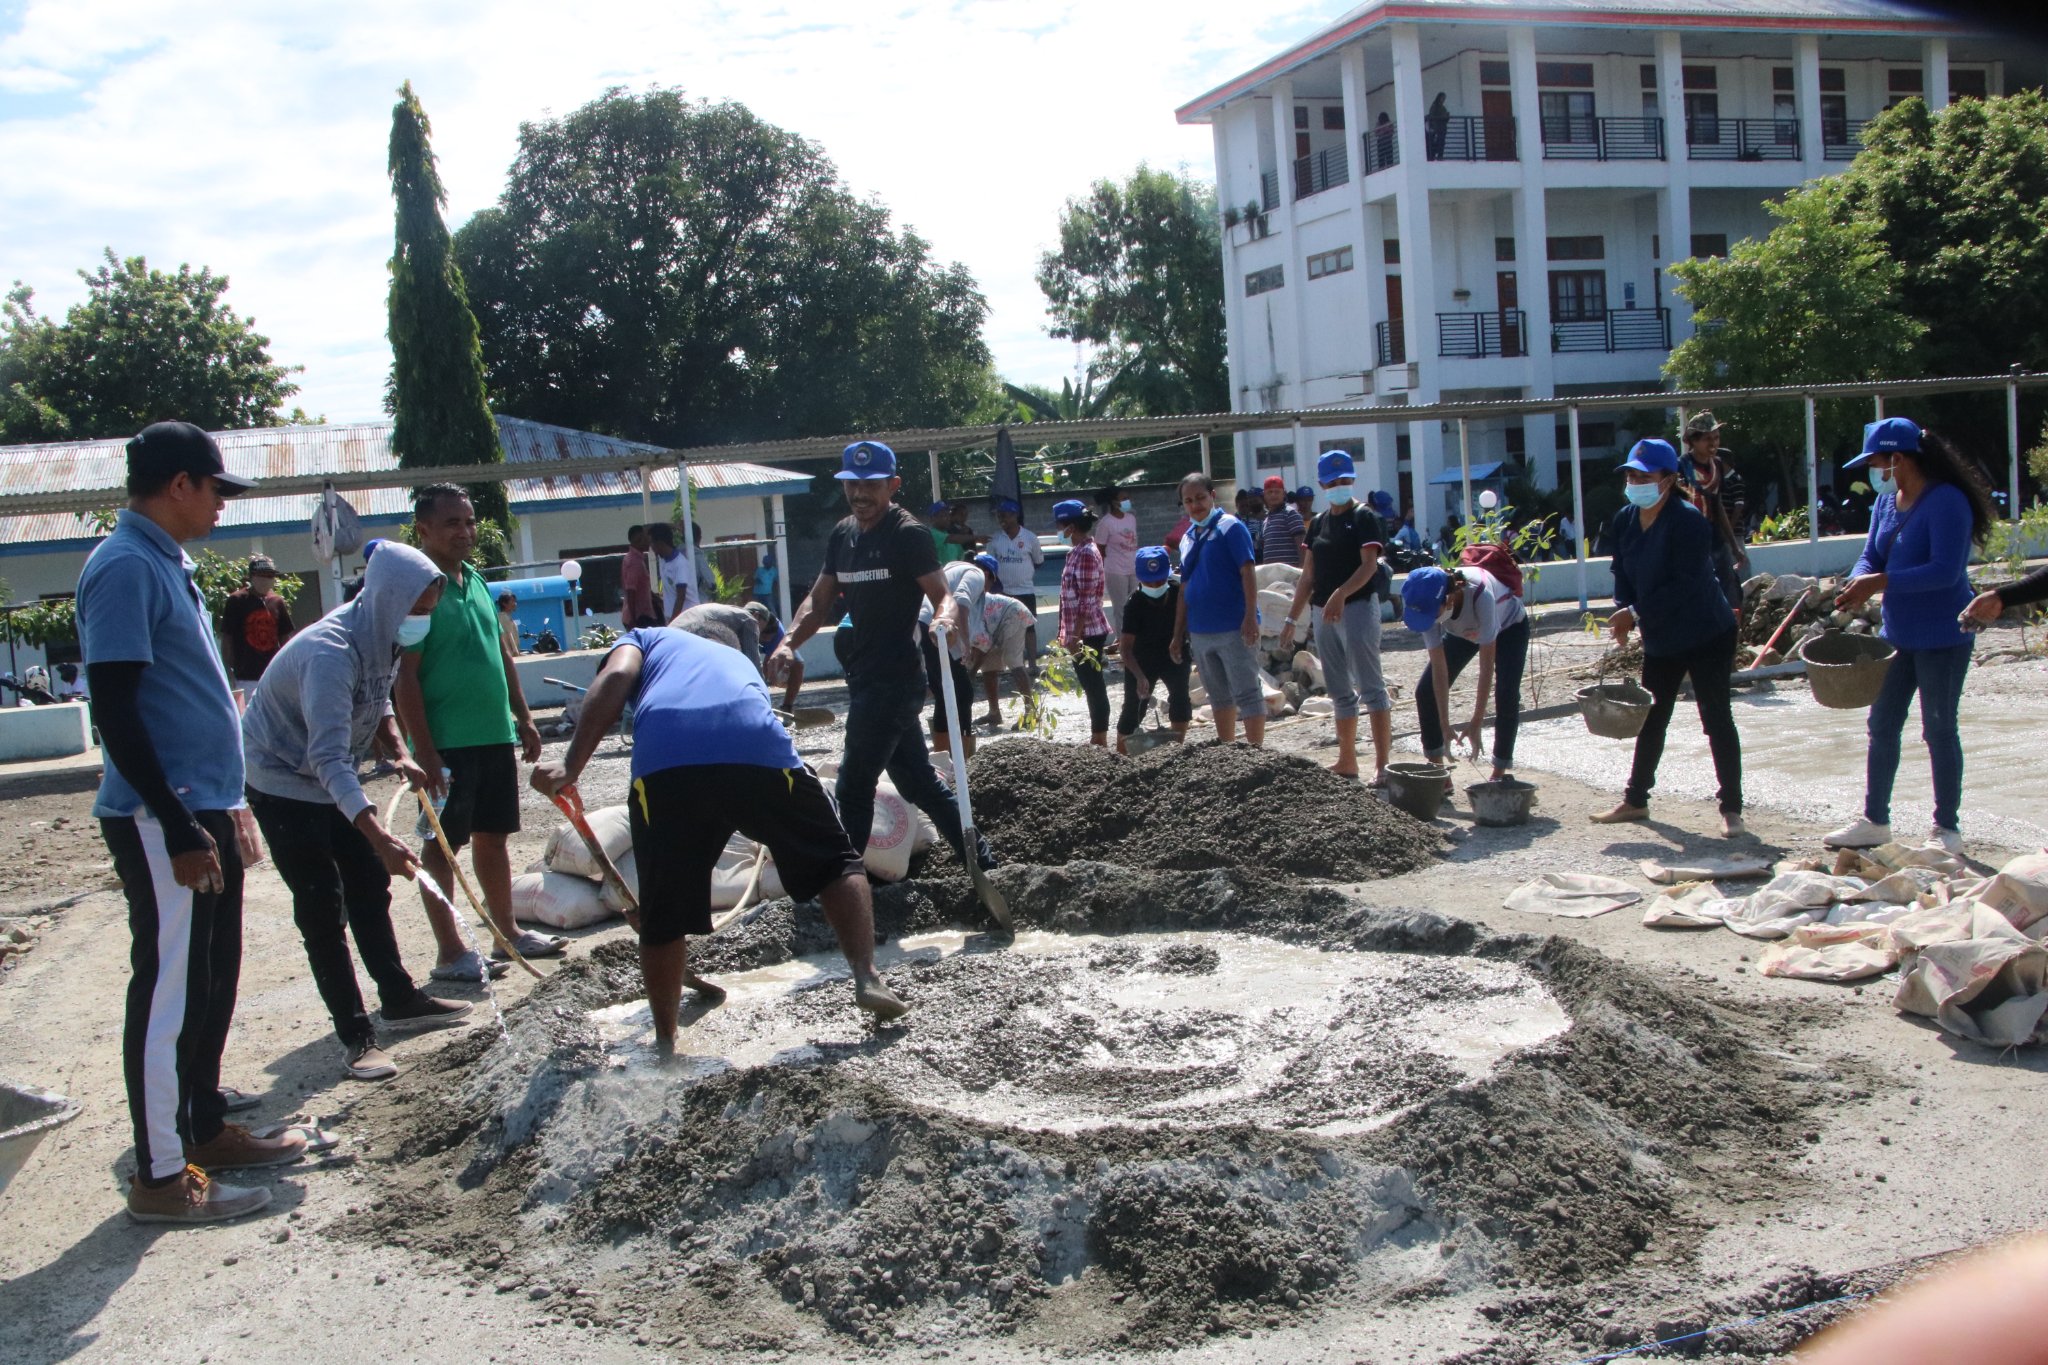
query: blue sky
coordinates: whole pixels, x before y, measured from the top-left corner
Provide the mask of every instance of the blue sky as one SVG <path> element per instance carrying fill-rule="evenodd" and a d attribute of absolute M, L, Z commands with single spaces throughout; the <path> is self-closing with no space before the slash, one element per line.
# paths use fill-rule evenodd
<path fill-rule="evenodd" d="M 82 292 L 73 271 L 96 264 L 103 246 L 171 268 L 184 261 L 230 275 L 229 304 L 258 321 L 279 360 L 306 366 L 299 403 L 336 421 L 377 415 L 389 356 L 382 331 L 391 216 L 384 152 L 396 86 L 411 78 L 432 118 L 454 226 L 499 194 L 521 122 L 571 110 L 611 86 L 676 85 L 695 97 L 730 98 L 821 145 L 856 192 L 879 197 L 943 259 L 965 262 L 992 303 L 987 335 L 1006 378 L 1056 383 L 1075 364 L 1072 344 L 1049 339 L 1033 272 L 1066 199 L 1141 162 L 1211 174 L 1210 130 L 1175 125 L 1173 108 L 1341 14 L 1343 1 L 1247 5 L 1235 0 L 1084 4 L 1079 0 L 835 1 L 633 4 L 450 3 L 164 4 L 133 0 L 0 0 L 0 278 L 33 285 L 41 310 L 58 313 Z"/>

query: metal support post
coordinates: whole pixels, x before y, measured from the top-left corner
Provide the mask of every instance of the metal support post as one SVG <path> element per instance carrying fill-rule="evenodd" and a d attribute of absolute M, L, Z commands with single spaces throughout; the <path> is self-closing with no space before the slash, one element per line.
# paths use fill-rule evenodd
<path fill-rule="evenodd" d="M 1586 611 L 1589 600 L 1587 582 L 1587 543 L 1589 536 L 1584 507 L 1581 461 L 1581 437 L 1578 407 L 1573 406 L 1568 409 L 1568 422 L 1574 526 L 1576 530 L 1576 552 L 1580 609 Z"/>
<path fill-rule="evenodd" d="M 1469 435 L 1467 419 L 1461 417 L 1458 422 L 1462 490 L 1465 523 L 1470 526 L 1474 519 L 1469 451 Z"/>
<path fill-rule="evenodd" d="M 2021 458 L 2016 384 L 2008 384 L 2006 389 L 2009 456 L 2009 499 L 2008 514 L 2015 522 L 2021 517 L 2020 494 L 2020 480 Z"/>
<path fill-rule="evenodd" d="M 1812 395 L 1803 398 L 1808 496 L 1809 526 L 1808 543 L 1814 546 L 1819 540 L 1818 528 L 1819 524 L 1818 459 L 1816 428 L 1816 404 Z"/>

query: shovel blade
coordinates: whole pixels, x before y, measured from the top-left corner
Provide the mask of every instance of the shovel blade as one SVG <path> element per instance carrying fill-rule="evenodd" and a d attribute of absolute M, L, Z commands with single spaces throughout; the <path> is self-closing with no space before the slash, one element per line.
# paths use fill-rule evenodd
<path fill-rule="evenodd" d="M 1005 898 L 988 878 L 985 871 L 976 863 L 970 862 L 970 873 L 978 897 L 991 916 L 1006 933 L 1014 934 L 1014 928 Z M 977 837 L 973 827 L 967 827 L 964 842 L 969 849 L 977 847 Z"/>

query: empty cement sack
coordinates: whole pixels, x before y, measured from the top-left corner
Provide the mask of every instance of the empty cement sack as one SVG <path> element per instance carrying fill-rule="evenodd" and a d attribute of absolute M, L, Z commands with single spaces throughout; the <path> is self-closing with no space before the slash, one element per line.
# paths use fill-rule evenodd
<path fill-rule="evenodd" d="M 1567 917 L 1590 918 L 1634 904 L 1643 899 L 1641 891 L 1618 879 L 1589 874 L 1551 872 L 1544 874 L 1512 891 L 1503 903 L 1507 909 Z"/>
<path fill-rule="evenodd" d="M 602 869 L 574 827 L 566 823 L 557 827 L 549 836 L 542 860 L 550 870 L 595 881 L 602 877 Z M 608 857 L 616 865 L 631 849 L 629 814 L 625 805 L 620 804 L 586 812 L 588 824 Z"/>
<path fill-rule="evenodd" d="M 760 880 L 749 903 L 778 898 L 785 893 L 772 857 L 764 848 L 736 833 L 729 840 L 714 869 L 711 902 L 714 911 L 731 910 L 740 904 L 753 880 L 756 860 L 760 860 Z"/>
<path fill-rule="evenodd" d="M 1263 593 L 1267 590 L 1274 590 L 1286 594 L 1290 600 L 1300 579 L 1301 570 L 1298 566 L 1278 563 L 1256 565 L 1254 570 L 1255 586 Z"/>
<path fill-rule="evenodd" d="M 2024 936 L 2000 912 L 1977 904 L 1972 915 L 1972 939 L 1932 943 L 1906 957 L 1894 1003 L 1900 1010 L 1933 1018 L 1942 1029 L 1989 1047 L 2013 1047 L 2035 1039 L 2043 1014 L 2048 1012 L 2048 949 Z"/>
<path fill-rule="evenodd" d="M 1717 890 L 1708 882 L 1694 882 L 1674 886 L 1652 897 L 1644 912 L 1642 922 L 1647 927 L 1670 928 L 1720 928 L 1723 923 L 1722 919 L 1702 913 L 1703 908 L 1719 898 Z"/>
<path fill-rule="evenodd" d="M 512 881 L 512 908 L 515 919 L 558 929 L 584 928 L 612 917 L 614 912 L 604 905 L 598 885 L 594 881 L 552 870 L 519 874 Z"/>
<path fill-rule="evenodd" d="M 1757 968 L 1759 975 L 1840 983 L 1865 979 L 1889 971 L 1898 961 L 1899 953 L 1886 926 L 1861 922 L 1837 925 L 1815 924 L 1800 926 L 1786 940 L 1768 945 L 1759 956 Z"/>
<path fill-rule="evenodd" d="M 931 821 L 908 803 L 887 779 L 878 782 L 874 806 L 874 817 L 863 861 L 868 874 L 876 880 L 891 882 L 902 880 L 907 874 L 913 855 L 935 844 L 939 836 Z M 813 769 L 828 788 L 836 781 L 837 764 L 828 762 Z"/>

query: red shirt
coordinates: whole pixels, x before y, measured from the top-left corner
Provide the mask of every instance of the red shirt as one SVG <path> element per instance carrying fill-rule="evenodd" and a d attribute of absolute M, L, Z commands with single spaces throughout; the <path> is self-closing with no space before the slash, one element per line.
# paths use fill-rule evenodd
<path fill-rule="evenodd" d="M 622 558 L 620 580 L 624 600 L 621 613 L 623 623 L 629 630 L 638 625 L 643 617 L 658 617 L 653 603 L 650 571 L 645 552 L 629 549 Z"/>
<path fill-rule="evenodd" d="M 1092 540 L 1085 540 L 1072 548 L 1066 559 L 1062 573 L 1059 606 L 1059 635 L 1062 640 L 1073 644 L 1089 636 L 1107 634 L 1109 627 L 1103 607 L 1105 579 L 1100 552 Z"/>

